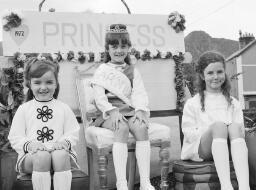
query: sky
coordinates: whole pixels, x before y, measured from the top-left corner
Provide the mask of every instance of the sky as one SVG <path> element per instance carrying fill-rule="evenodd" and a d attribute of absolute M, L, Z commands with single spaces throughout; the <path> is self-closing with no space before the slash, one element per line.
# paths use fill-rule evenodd
<path fill-rule="evenodd" d="M 140 14 L 167 15 L 173 11 L 177 11 L 185 16 L 186 21 L 184 34 L 186 35 L 193 31 L 201 30 L 207 32 L 211 37 L 218 38 L 223 38 L 235 40 L 238 40 L 239 36 L 239 29 L 244 33 L 250 33 L 256 35 L 256 26 L 255 22 L 256 16 L 256 0 L 125 0 L 129 7 L 132 14 Z M 127 10 L 121 0 L 46 0 L 42 7 L 42 11 L 47 11 L 51 8 L 55 8 L 56 12 L 84 12 L 88 11 L 98 13 L 116 13 L 127 14 Z M 38 6 L 41 0 L 0 0 L 0 14 L 2 18 L 3 11 L 7 9 L 12 10 L 29 10 L 38 11 Z M 2 32 L 0 29 L 0 42 L 2 39 Z M 1 19 L 0 18 L 0 23 L 2 26 Z"/>

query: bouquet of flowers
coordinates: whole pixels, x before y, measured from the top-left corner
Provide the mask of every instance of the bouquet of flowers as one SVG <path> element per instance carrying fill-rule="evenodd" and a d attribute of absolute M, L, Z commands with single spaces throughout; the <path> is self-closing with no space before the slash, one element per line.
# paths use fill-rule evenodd
<path fill-rule="evenodd" d="M 181 31 L 184 31 L 185 29 L 185 19 L 184 15 L 182 15 L 175 11 L 176 12 L 172 12 L 168 17 L 168 24 L 172 26 L 172 27 L 177 33 Z"/>
<path fill-rule="evenodd" d="M 18 27 L 21 25 L 22 19 L 22 14 L 17 12 L 11 11 L 12 12 L 8 12 L 4 14 L 6 16 L 3 16 L 3 28 L 5 31 L 9 31 L 13 28 Z"/>

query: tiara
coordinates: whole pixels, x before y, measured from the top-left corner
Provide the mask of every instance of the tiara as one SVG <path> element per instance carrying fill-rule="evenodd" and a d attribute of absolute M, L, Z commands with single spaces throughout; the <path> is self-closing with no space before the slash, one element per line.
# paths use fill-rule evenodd
<path fill-rule="evenodd" d="M 115 27 L 107 30 L 107 33 L 128 33 L 127 29 L 125 28 L 127 27 L 123 28 L 119 28 L 121 27 L 119 25 L 115 25 Z"/>

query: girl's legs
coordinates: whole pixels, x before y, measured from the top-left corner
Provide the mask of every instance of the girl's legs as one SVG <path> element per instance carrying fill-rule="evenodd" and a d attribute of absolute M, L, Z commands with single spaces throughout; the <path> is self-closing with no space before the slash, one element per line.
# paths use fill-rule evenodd
<path fill-rule="evenodd" d="M 33 189 L 36 190 L 50 190 L 51 184 L 50 167 L 51 169 L 51 156 L 49 152 L 45 151 L 38 151 L 34 154 L 28 154 L 23 162 L 23 166 L 25 174 L 26 173 L 32 173 L 32 179 Z"/>
<path fill-rule="evenodd" d="M 114 141 L 112 151 L 115 170 L 117 182 L 116 183 L 117 190 L 128 190 L 126 175 L 126 169 L 128 154 L 128 149 L 127 144 L 129 132 L 128 124 L 122 121 L 123 122 L 119 122 L 119 126 L 117 130 L 115 131 L 114 132 Z M 112 130 L 111 126 L 111 122 L 110 120 L 106 120 L 103 124 L 102 127 Z"/>
<path fill-rule="evenodd" d="M 54 175 L 53 180 L 54 186 L 54 190 L 70 190 L 71 188 L 72 176 L 70 162 L 70 158 L 69 154 L 66 150 L 62 149 L 63 150 L 56 150 L 51 153 L 53 170 L 54 170 Z"/>
<path fill-rule="evenodd" d="M 137 160 L 140 176 L 140 189 L 143 190 L 154 190 L 154 188 L 150 183 L 150 153 L 151 149 L 150 148 L 150 144 L 148 134 L 148 129 L 144 122 L 141 126 L 138 121 L 139 120 L 135 120 L 135 122 L 131 121 L 133 120 L 132 118 L 128 120 L 128 121 L 131 133 L 132 133 L 136 140 L 136 148 L 135 152 Z"/>
<path fill-rule="evenodd" d="M 229 133 L 229 137 L 231 141 L 231 153 L 234 166 L 236 172 L 237 180 L 238 178 L 239 189 L 246 190 L 250 190 L 249 183 L 249 176 L 248 157 L 248 150 L 245 142 L 243 130 L 241 126 L 236 124 L 231 124 L 228 128 Z"/>
<path fill-rule="evenodd" d="M 213 158 L 218 175 L 220 181 L 221 187 L 222 190 L 233 190 L 233 189 L 230 178 L 229 154 L 228 143 L 227 145 L 228 130 L 225 124 L 223 123 L 215 123 L 209 127 L 208 131 L 204 133 L 201 139 L 198 152 L 201 159 L 208 160 L 213 157 Z"/>

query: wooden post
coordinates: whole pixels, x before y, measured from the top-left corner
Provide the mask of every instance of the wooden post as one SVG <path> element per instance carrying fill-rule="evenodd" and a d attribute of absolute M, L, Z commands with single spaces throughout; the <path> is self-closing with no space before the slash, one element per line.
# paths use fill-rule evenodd
<path fill-rule="evenodd" d="M 100 189 L 102 190 L 106 190 L 108 189 L 107 180 L 107 170 L 108 160 L 106 155 L 101 155 L 103 154 L 99 155 L 98 160 L 98 173 L 99 177 Z"/>
<path fill-rule="evenodd" d="M 161 146 L 159 154 L 160 158 L 161 166 L 161 182 L 160 186 L 161 190 L 167 190 L 168 188 L 168 179 L 167 181 L 169 170 L 169 152 L 170 142 L 166 141 L 163 141 Z"/>

